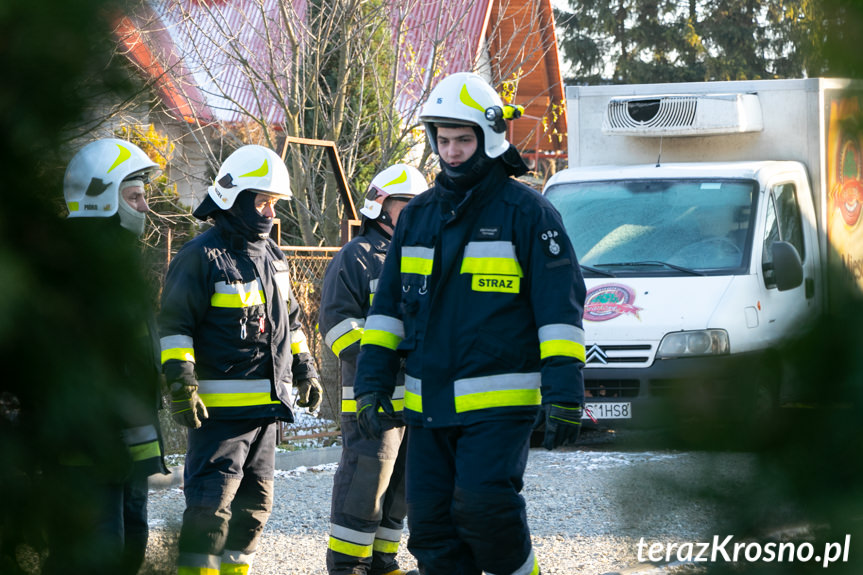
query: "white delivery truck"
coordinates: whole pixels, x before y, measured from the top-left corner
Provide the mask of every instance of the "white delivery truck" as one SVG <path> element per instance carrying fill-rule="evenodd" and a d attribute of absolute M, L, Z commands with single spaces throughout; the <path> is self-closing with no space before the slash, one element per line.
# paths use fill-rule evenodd
<path fill-rule="evenodd" d="M 777 350 L 787 336 L 800 334 L 817 315 L 842 305 L 837 298 L 843 285 L 863 286 L 863 132 L 863 83 L 835 79 L 779 80 L 566 87 L 569 167 L 553 176 L 542 191 L 560 212 L 584 271 L 587 288 L 584 322 L 586 337 L 586 416 L 602 424 L 661 424 L 668 401 L 692 415 L 721 398 L 750 418 L 768 417 L 777 406 L 800 400 L 794 374 Z"/>

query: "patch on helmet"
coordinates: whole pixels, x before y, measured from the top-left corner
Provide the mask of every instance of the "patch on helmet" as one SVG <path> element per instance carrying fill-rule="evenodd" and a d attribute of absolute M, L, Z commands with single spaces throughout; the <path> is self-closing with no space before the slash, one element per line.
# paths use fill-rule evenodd
<path fill-rule="evenodd" d="M 561 233 L 557 230 L 550 229 L 545 231 L 540 234 L 540 239 L 543 243 L 544 248 L 547 254 L 552 257 L 558 257 L 562 252 L 562 248 L 558 240 Z"/>

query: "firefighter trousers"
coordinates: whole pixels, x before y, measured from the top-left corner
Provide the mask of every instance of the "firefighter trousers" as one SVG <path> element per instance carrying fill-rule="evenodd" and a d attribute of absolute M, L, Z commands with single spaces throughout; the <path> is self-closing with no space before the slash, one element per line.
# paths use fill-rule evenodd
<path fill-rule="evenodd" d="M 405 468 L 404 422 L 383 417 L 384 429 L 381 441 L 363 439 L 359 433 L 356 417 L 352 414 L 341 416 L 343 447 L 340 463 L 334 477 L 331 508 L 331 529 L 326 560 L 329 575 L 381 575 L 398 569 L 396 558 L 402 533 L 405 510 L 404 472 Z"/>
<path fill-rule="evenodd" d="M 190 429 L 184 472 L 184 490 L 186 502 L 179 542 L 178 575 L 245 574 L 250 572 L 258 541 L 272 510 L 277 421 L 273 418 L 233 420 L 205 420 L 199 429 Z"/>
<path fill-rule="evenodd" d="M 409 534 L 408 549 L 417 558 L 421 573 L 428 575 L 535 575 L 540 573 L 533 553 L 527 523 L 525 502 L 521 494 L 533 421 L 506 419 L 481 422 L 465 426 L 437 428 L 409 426 L 407 437 L 407 468 L 406 491 Z"/>

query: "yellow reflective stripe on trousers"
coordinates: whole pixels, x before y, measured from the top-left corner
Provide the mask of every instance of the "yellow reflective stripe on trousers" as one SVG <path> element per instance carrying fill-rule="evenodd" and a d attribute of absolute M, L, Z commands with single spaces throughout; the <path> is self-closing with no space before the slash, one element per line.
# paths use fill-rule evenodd
<path fill-rule="evenodd" d="M 193 337 L 184 335 L 172 335 L 160 338 L 161 358 L 162 365 L 167 361 L 172 359 L 182 361 L 195 362 Z"/>
<path fill-rule="evenodd" d="M 417 246 L 403 246 L 401 252 L 400 273 L 409 273 L 429 276 L 433 270 L 434 250 L 433 248 Z"/>
<path fill-rule="evenodd" d="M 393 317 L 382 315 L 370 315 L 366 320 L 361 345 L 373 344 L 381 346 L 395 351 L 404 338 L 404 326 L 402 321 Z"/>
<path fill-rule="evenodd" d="M 331 524 L 331 528 L 328 546 L 332 551 L 353 557 L 363 558 L 372 556 L 375 534 L 359 531 L 335 524 Z"/>
<path fill-rule="evenodd" d="M 373 547 L 374 551 L 378 552 L 395 554 L 398 552 L 402 530 L 400 529 L 391 529 L 383 527 L 378 527 L 375 536 Z"/>
<path fill-rule="evenodd" d="M 511 575 L 539 575 L 540 570 L 532 548 L 527 559 L 519 568 L 513 571 Z M 489 575 L 495 575 L 490 572 L 485 572 Z"/>
<path fill-rule="evenodd" d="M 244 407 L 261 405 L 276 404 L 280 403 L 279 399 L 271 400 L 271 382 L 266 379 L 252 379 L 248 380 L 199 380 L 198 395 L 207 407 Z"/>
<path fill-rule="evenodd" d="M 219 575 L 248 575 L 255 556 L 255 552 L 249 553 L 245 553 L 241 551 L 231 550 L 225 549 L 222 554 Z"/>
<path fill-rule="evenodd" d="M 241 308 L 264 304 L 265 298 L 263 290 L 258 279 L 252 281 L 244 284 L 239 282 L 229 284 L 226 282 L 215 282 L 214 287 L 215 291 L 211 297 L 211 306 L 225 308 Z"/>
<path fill-rule="evenodd" d="M 539 372 L 534 373 L 517 373 L 460 379 L 454 381 L 455 408 L 456 414 L 485 408 L 541 405 L 541 376 Z"/>
<path fill-rule="evenodd" d="M 310 352 L 305 334 L 302 330 L 298 329 L 291 332 L 291 351 L 294 356 L 301 353 L 305 353 L 309 354 Z"/>
<path fill-rule="evenodd" d="M 341 413 L 356 413 L 356 401 L 354 397 L 354 388 L 351 386 L 342 387 Z M 396 386 L 391 399 L 394 411 L 399 412 L 404 410 L 405 402 L 405 386 Z"/>
<path fill-rule="evenodd" d="M 538 333 L 540 344 L 540 356 L 542 360 L 552 356 L 559 356 L 572 357 L 584 362 L 585 358 L 584 331 L 576 326 L 568 324 L 549 324 L 539 328 Z"/>
<path fill-rule="evenodd" d="M 340 356 L 341 352 L 352 344 L 361 340 L 365 324 L 364 318 L 346 318 L 331 328 L 324 336 L 324 341 L 337 357 Z"/>
<path fill-rule="evenodd" d="M 465 273 L 491 275 L 499 275 L 523 277 L 523 272 L 516 256 L 515 246 L 511 242 L 501 241 L 489 241 L 487 242 L 470 242 L 466 245 L 460 273 Z"/>
<path fill-rule="evenodd" d="M 406 374 L 405 377 L 405 396 L 404 403 L 405 409 L 422 413 L 422 393 L 421 389 L 422 385 L 421 380 Z"/>

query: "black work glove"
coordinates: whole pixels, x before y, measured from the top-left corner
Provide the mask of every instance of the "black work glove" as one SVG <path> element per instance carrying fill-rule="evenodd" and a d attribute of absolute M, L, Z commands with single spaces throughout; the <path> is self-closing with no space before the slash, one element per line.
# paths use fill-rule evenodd
<path fill-rule="evenodd" d="M 389 395 L 382 392 L 371 392 L 360 395 L 356 398 L 357 408 L 357 421 L 360 434 L 364 439 L 371 440 L 381 440 L 383 431 L 379 413 L 379 409 L 392 417 L 395 413 Z"/>
<path fill-rule="evenodd" d="M 549 403 L 543 405 L 540 417 L 544 416 L 545 429 L 543 443 L 543 447 L 548 450 L 553 450 L 567 443 L 574 444 L 580 433 L 583 410 L 581 405 L 564 403 Z"/>
<path fill-rule="evenodd" d="M 311 413 L 318 409 L 321 404 L 323 395 L 323 389 L 318 379 L 313 377 L 296 382 L 294 386 L 297 390 L 297 398 L 296 402 L 298 406 L 307 408 L 308 412 Z"/>
<path fill-rule="evenodd" d="M 189 385 L 179 381 L 176 381 L 171 384 L 170 390 L 171 398 L 171 413 L 173 420 L 182 426 L 194 429 L 200 428 L 203 420 L 208 419 L 208 413 L 206 407 L 198 395 L 196 385 Z"/>

